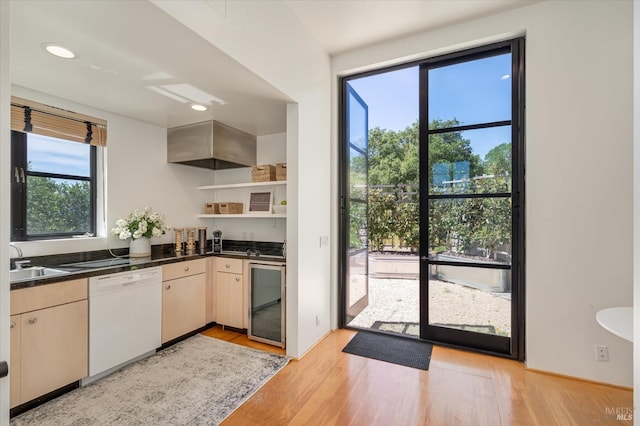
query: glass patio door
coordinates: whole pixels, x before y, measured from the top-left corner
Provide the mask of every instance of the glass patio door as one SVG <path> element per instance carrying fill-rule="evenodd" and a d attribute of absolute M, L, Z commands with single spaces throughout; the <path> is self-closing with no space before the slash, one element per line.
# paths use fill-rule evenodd
<path fill-rule="evenodd" d="M 521 76 L 520 45 L 516 41 L 495 47 L 423 64 L 421 70 L 421 123 L 429 123 L 421 128 L 420 188 L 421 230 L 420 259 L 421 287 L 421 338 L 425 339 L 520 357 L 520 342 L 514 341 L 514 334 L 520 336 L 522 322 L 520 254 L 522 178 L 521 133 L 521 111 L 517 95 L 521 90 Z"/>
<path fill-rule="evenodd" d="M 346 318 L 347 323 L 359 314 L 369 303 L 368 258 L 368 231 L 367 208 L 368 192 L 367 188 L 368 174 L 368 108 L 366 104 L 351 86 L 347 82 L 346 87 L 346 142 L 345 146 L 348 169 L 343 175 L 348 189 L 348 199 L 342 199 L 342 220 L 346 222 L 344 229 L 348 230 L 348 235 L 343 236 L 343 247 L 346 247 L 346 257 L 343 261 L 345 270 Z"/>

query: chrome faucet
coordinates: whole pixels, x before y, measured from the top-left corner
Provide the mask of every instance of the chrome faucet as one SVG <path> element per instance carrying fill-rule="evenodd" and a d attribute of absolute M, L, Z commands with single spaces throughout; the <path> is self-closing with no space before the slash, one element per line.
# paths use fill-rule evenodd
<path fill-rule="evenodd" d="M 23 257 L 23 253 L 21 249 L 12 242 L 10 242 L 9 245 L 17 251 L 19 259 Z"/>
<path fill-rule="evenodd" d="M 30 264 L 30 260 L 20 260 L 22 261 L 17 261 L 13 262 L 15 263 L 16 270 L 21 270 L 25 268 L 25 264 L 26 265 Z"/>

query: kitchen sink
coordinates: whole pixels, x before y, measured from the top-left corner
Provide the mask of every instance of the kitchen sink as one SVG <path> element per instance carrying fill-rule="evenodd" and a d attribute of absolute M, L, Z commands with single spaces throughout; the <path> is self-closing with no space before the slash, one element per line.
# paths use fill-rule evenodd
<path fill-rule="evenodd" d="M 53 276 L 66 274 L 69 272 L 63 270 L 52 268 L 35 266 L 26 268 L 13 270 L 10 271 L 10 282 L 14 282 L 16 281 L 36 278 Z"/>

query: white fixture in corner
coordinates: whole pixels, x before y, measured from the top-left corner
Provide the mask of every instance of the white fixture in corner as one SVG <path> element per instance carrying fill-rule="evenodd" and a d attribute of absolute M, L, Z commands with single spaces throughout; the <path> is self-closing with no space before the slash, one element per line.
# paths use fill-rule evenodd
<path fill-rule="evenodd" d="M 43 43 L 43 48 L 49 53 L 55 56 L 66 59 L 72 59 L 76 57 L 75 53 L 68 49 L 62 46 L 50 43 Z"/>
<path fill-rule="evenodd" d="M 198 104 L 194 104 L 190 106 L 192 107 L 191 108 L 196 111 L 206 111 L 207 109 L 207 107 L 203 105 Z"/>

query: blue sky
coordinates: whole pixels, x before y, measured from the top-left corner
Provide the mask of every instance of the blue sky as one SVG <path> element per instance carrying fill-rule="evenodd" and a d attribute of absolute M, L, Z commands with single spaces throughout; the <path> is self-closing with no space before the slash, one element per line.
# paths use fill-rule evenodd
<path fill-rule="evenodd" d="M 508 120 L 511 118 L 511 97 L 510 84 L 511 54 L 505 54 L 480 60 L 433 69 L 429 75 L 429 122 L 436 118 L 444 120 L 456 118 L 463 124 Z M 379 127 L 385 129 L 397 131 L 405 128 L 417 120 L 419 112 L 419 70 L 417 66 L 352 80 L 348 81 L 369 107 L 369 128 Z M 510 126 L 464 132 L 463 137 L 470 139 L 474 152 L 482 157 L 492 148 L 498 144 L 511 141 Z"/>
<path fill-rule="evenodd" d="M 89 176 L 89 145 L 83 143 L 63 141 L 52 138 L 31 133 L 28 133 L 28 158 L 30 163 L 30 170 L 42 172 L 84 176 Z"/>

